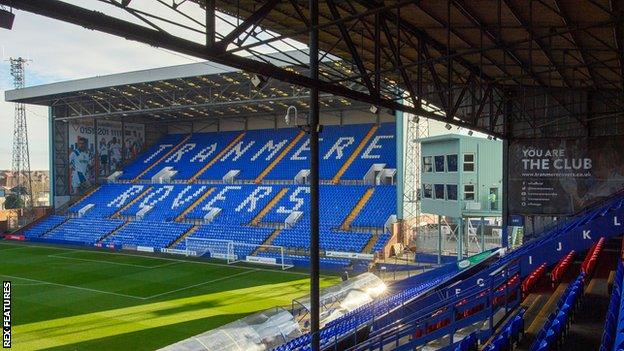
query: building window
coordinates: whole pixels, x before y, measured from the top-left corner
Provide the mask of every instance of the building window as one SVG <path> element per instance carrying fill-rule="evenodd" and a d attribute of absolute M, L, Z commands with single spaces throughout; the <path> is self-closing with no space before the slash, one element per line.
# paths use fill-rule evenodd
<path fill-rule="evenodd" d="M 457 201 L 457 185 L 453 184 L 447 184 L 446 187 L 447 200 Z"/>
<path fill-rule="evenodd" d="M 423 158 L 423 171 L 428 173 L 433 171 L 432 158 L 432 156 L 426 156 L 424 157 Z"/>
<path fill-rule="evenodd" d="M 464 160 L 463 165 L 463 171 L 466 172 L 474 172 L 475 168 L 475 155 L 473 154 L 464 154 L 463 156 Z"/>
<path fill-rule="evenodd" d="M 440 173 L 445 172 L 445 157 L 443 156 L 435 156 L 435 172 Z"/>
<path fill-rule="evenodd" d="M 423 184 L 423 194 L 424 198 L 432 198 L 432 185 L 430 184 Z"/>
<path fill-rule="evenodd" d="M 475 195 L 475 186 L 470 184 L 466 184 L 465 186 L 464 184 L 464 200 L 469 201 L 474 201 L 476 196 Z"/>
<path fill-rule="evenodd" d="M 435 199 L 440 199 L 444 200 L 445 198 L 445 190 L 444 192 L 445 187 L 444 184 L 435 184 L 434 187 L 434 191 Z"/>
<path fill-rule="evenodd" d="M 446 156 L 447 170 L 449 172 L 457 172 L 458 156 L 455 154 L 451 154 L 453 155 L 448 155 Z"/>

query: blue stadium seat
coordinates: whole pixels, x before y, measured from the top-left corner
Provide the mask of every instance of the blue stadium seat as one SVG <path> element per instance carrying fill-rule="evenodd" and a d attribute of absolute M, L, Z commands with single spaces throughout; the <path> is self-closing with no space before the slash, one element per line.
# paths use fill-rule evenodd
<path fill-rule="evenodd" d="M 70 219 L 54 229 L 44 236 L 44 239 L 64 241 L 75 243 L 94 244 L 99 241 L 99 240 L 124 224 L 124 221 L 120 220 L 93 218 L 78 218 L 74 219 Z"/>
<path fill-rule="evenodd" d="M 222 180 L 227 173 L 232 170 L 240 170 L 237 179 L 242 179 L 253 180 L 282 152 L 296 135 L 298 130 L 294 128 L 284 128 L 275 130 L 252 130 L 245 132 L 245 136 L 198 178 L 202 180 Z"/>
<path fill-rule="evenodd" d="M 138 176 L 157 161 L 168 152 L 169 152 L 181 142 L 188 135 L 180 134 L 169 134 L 161 139 L 146 151 L 138 156 L 133 162 L 123 168 L 123 172 L 119 179 L 122 180 L 132 180 Z"/>
<path fill-rule="evenodd" d="M 396 123 L 381 123 L 373 136 L 367 143 L 362 151 L 356 158 L 343 175 L 341 179 L 350 180 L 362 180 L 373 164 L 385 164 L 385 168 L 396 168 L 396 142 L 395 138 L 396 130 Z"/>
<path fill-rule="evenodd" d="M 190 138 L 174 152 L 155 167 L 144 174 L 140 179 L 149 180 L 157 173 L 165 167 L 172 167 L 177 172 L 172 179 L 177 180 L 189 180 L 209 162 L 218 155 L 220 151 L 226 147 L 241 132 L 238 131 L 234 132 L 224 132 L 198 133 L 192 134 Z"/>
<path fill-rule="evenodd" d="M 135 185 L 125 184 L 104 184 L 93 193 L 69 208 L 68 213 L 76 215 L 85 206 L 92 204 L 93 206 L 90 210 L 85 213 L 84 217 L 95 218 L 104 218 L 109 217 L 126 205 L 148 188 L 148 186 L 140 184 Z"/>
<path fill-rule="evenodd" d="M 320 160 L 320 179 L 332 179 L 344 163 L 355 150 L 361 141 L 372 126 L 371 124 L 357 124 L 353 125 L 334 126 L 334 125 L 324 126 L 320 136 L 319 148 Z M 309 159 L 310 155 L 309 146 L 309 136 L 306 135 L 289 151 L 281 162 L 267 175 L 265 179 L 272 180 L 293 180 L 299 171 L 305 169 L 309 169 Z"/>
<path fill-rule="evenodd" d="M 163 248 L 167 247 L 183 234 L 189 230 L 192 226 L 191 224 L 170 222 L 168 223 L 152 221 L 132 221 L 104 240 L 103 244 L 153 247 L 154 248 Z"/>
<path fill-rule="evenodd" d="M 382 228 L 386 221 L 391 215 L 396 214 L 396 186 L 392 185 L 383 185 L 374 187 L 374 191 L 371 197 L 351 224 L 354 227 L 367 227 Z"/>
<path fill-rule="evenodd" d="M 63 216 L 53 215 L 46 218 L 39 222 L 35 225 L 28 229 L 24 231 L 25 238 L 37 238 L 42 236 L 62 223 L 68 219 Z"/>

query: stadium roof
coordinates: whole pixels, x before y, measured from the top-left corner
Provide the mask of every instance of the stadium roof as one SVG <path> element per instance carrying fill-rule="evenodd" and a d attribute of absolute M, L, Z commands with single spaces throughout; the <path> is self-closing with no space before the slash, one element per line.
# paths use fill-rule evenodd
<path fill-rule="evenodd" d="M 324 92 L 371 104 L 413 113 L 505 137 L 587 134 L 594 120 L 621 118 L 624 105 L 624 25 L 621 2 L 604 0 L 478 0 L 423 1 L 327 0 L 319 2 L 319 46 L 323 55 L 330 54 L 348 63 L 347 69 L 330 69 L 317 80 L 306 75 L 309 60 L 287 58 L 291 65 L 303 69 L 291 71 L 262 60 L 262 53 L 305 48 L 310 34 L 310 10 L 307 2 L 288 0 L 251 1 L 247 0 L 131 1 L 125 4 L 114 0 L 93 2 L 98 11 L 56 0 L 0 0 L 2 4 L 134 40 L 180 52 L 309 88 L 316 87 Z M 420 106 L 423 100 L 440 107 L 445 114 L 436 114 Z M 410 98 L 403 100 L 400 91 L 406 91 Z"/>
<path fill-rule="evenodd" d="M 63 120 L 81 118 L 102 118 L 136 116 L 146 119 L 159 119 L 163 120 L 220 118 L 252 115 L 283 114 L 290 104 L 306 109 L 308 93 L 306 89 L 275 80 L 271 80 L 256 88 L 251 81 L 252 75 L 235 68 L 210 62 L 199 62 L 188 64 L 101 76 L 60 82 L 6 91 L 5 96 L 7 101 L 42 105 L 54 107 L 65 107 L 55 117 Z M 324 93 L 321 97 L 321 104 L 326 111 L 337 111 L 356 108 L 367 109 L 366 105 Z M 287 58 L 302 57 L 306 53 L 299 51 L 263 55 L 264 59 L 279 67 L 295 68 L 288 66 Z M 329 66 L 338 67 L 344 63 L 327 58 L 323 63 L 324 70 Z"/>

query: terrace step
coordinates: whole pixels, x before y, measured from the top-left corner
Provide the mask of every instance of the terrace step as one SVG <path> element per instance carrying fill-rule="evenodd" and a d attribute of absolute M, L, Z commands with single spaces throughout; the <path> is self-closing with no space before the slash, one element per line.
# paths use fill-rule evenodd
<path fill-rule="evenodd" d="M 261 245 L 271 245 L 271 244 L 276 237 L 280 234 L 281 230 L 282 229 L 275 229 L 269 236 Z M 258 252 L 262 252 L 265 251 L 262 247 L 258 247 L 251 255 L 252 256 L 256 255 Z"/>
<path fill-rule="evenodd" d="M 191 135 L 189 134 L 182 140 L 176 145 L 172 148 L 156 161 L 154 162 L 136 177 L 131 181 L 134 183 L 138 182 L 141 178 L 143 176 L 161 162 L 175 152 L 191 138 Z"/>
<path fill-rule="evenodd" d="M 114 213 L 110 218 L 113 219 L 118 218 L 122 212 L 129 208 L 135 203 L 141 199 L 153 189 L 153 187 L 149 187 L 146 189 L 140 194 L 135 198 L 129 202 L 124 206 Z"/>
<path fill-rule="evenodd" d="M 380 235 L 378 234 L 372 234 L 370 239 L 362 251 L 362 253 L 371 253 L 372 250 L 375 245 L 379 239 Z"/>
<path fill-rule="evenodd" d="M 353 152 L 341 167 L 336 174 L 332 179 L 332 184 L 338 184 L 342 176 L 361 152 L 372 137 L 375 133 L 379 127 L 378 125 L 373 125 L 366 135 L 361 141 Z"/>
<path fill-rule="evenodd" d="M 183 221 L 188 213 L 189 213 L 198 205 L 212 193 L 215 189 L 214 187 L 211 187 L 203 194 L 198 198 L 186 209 L 176 218 L 176 221 L 179 222 Z"/>
<path fill-rule="evenodd" d="M 366 191 L 351 211 L 341 226 L 341 230 L 348 231 L 353 221 L 358 215 L 369 200 L 374 192 L 375 189 L 372 187 L 366 190 Z"/>
<path fill-rule="evenodd" d="M 129 225 L 130 221 L 126 221 L 118 227 L 109 233 L 103 236 L 99 239 L 98 238 L 97 243 L 101 243 L 102 242 L 108 238 L 112 236 L 127 225 L 128 223 Z"/>
<path fill-rule="evenodd" d="M 282 188 L 270 202 L 252 219 L 251 224 L 252 225 L 257 226 L 265 215 L 271 210 L 288 191 L 290 189 L 286 188 Z"/>
<path fill-rule="evenodd" d="M 199 225 L 193 225 L 189 230 L 184 233 L 170 244 L 167 248 L 171 249 L 176 247 L 178 244 L 184 240 L 189 236 L 199 229 Z"/>
<path fill-rule="evenodd" d="M 212 159 L 193 176 L 189 179 L 189 183 L 195 183 L 199 177 L 223 156 L 233 147 L 246 135 L 244 131 L 235 138 L 224 148 Z"/>
<path fill-rule="evenodd" d="M 280 153 L 258 176 L 253 182 L 257 184 L 261 183 L 264 178 L 286 155 L 303 137 L 306 133 L 304 131 L 300 131 L 293 139 Z"/>

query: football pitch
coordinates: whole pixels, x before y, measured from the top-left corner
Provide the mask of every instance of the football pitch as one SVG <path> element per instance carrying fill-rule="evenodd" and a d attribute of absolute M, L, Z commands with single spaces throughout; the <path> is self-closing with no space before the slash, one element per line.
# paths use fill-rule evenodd
<path fill-rule="evenodd" d="M 20 350 L 154 350 L 235 320 L 254 312 L 277 306 L 290 306 L 292 299 L 307 295 L 309 287 L 308 275 L 302 272 L 284 271 L 262 267 L 237 266 L 205 261 L 179 259 L 175 257 L 162 257 L 38 245 L 32 245 L 0 241 L 0 278 L 12 282 L 12 349 Z M 326 276 L 320 278 L 322 287 L 338 283 L 338 277 Z"/>

